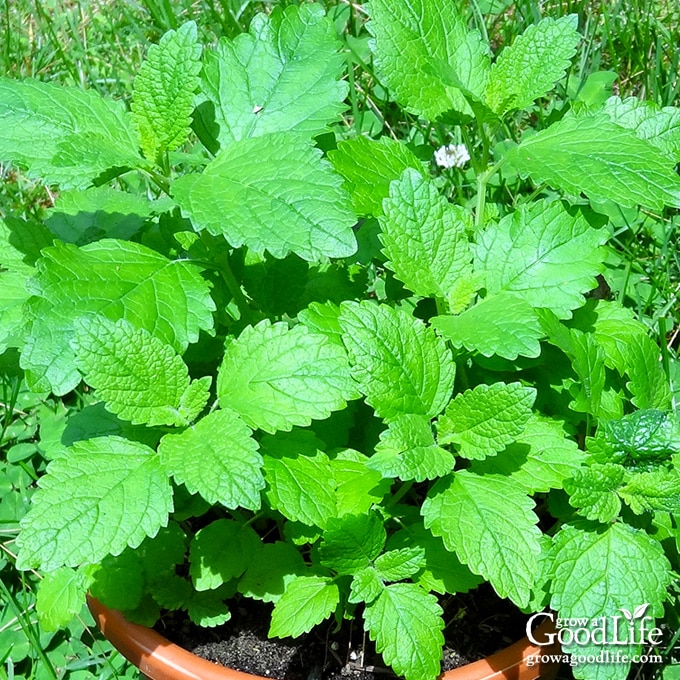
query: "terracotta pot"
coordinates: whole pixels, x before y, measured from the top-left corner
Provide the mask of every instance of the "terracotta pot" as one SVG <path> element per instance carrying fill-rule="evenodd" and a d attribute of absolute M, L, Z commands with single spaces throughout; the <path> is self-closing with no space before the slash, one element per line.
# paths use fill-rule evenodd
<path fill-rule="evenodd" d="M 117 649 L 146 676 L 152 680 L 273 680 L 221 666 L 200 658 L 169 641 L 153 629 L 126 621 L 120 612 L 108 608 L 93 597 L 88 596 L 87 604 L 100 630 Z M 550 680 L 556 675 L 558 664 L 537 662 L 530 667 L 527 663 L 528 656 L 560 654 L 559 644 L 540 646 L 533 645 L 526 637 L 512 645 L 486 658 L 459 668 L 443 673 L 438 680 L 534 680 L 538 678 Z M 552 623 L 546 620 L 534 633 L 535 638 L 541 640 L 545 635 L 555 631 Z"/>

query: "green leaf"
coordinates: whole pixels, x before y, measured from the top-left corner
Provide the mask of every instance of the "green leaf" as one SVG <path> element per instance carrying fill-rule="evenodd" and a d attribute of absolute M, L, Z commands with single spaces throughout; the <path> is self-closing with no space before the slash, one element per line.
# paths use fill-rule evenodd
<path fill-rule="evenodd" d="M 640 604 L 651 603 L 651 616 L 661 616 L 667 588 L 671 580 L 670 566 L 659 543 L 643 532 L 619 522 L 601 528 L 588 525 L 564 526 L 554 538 L 553 580 L 551 606 L 563 618 L 586 617 L 590 620 L 621 616 L 622 607 L 633 612 Z M 573 668 L 576 678 L 592 680 L 623 680 L 628 676 L 630 663 L 612 664 L 584 663 Z M 564 651 L 586 656 L 600 653 L 603 646 L 594 644 L 576 645 L 564 644 Z M 640 645 L 624 645 L 616 645 L 616 650 L 631 656 L 641 652 Z M 607 640 L 611 644 L 614 626 L 609 626 Z"/>
<path fill-rule="evenodd" d="M 640 409 L 668 409 L 671 403 L 671 395 L 669 382 L 660 360 L 660 351 L 657 345 L 648 335 L 647 328 L 639 321 L 635 319 L 632 311 L 625 309 L 617 303 L 599 301 L 597 308 L 597 317 L 594 327 L 594 335 L 605 354 L 605 364 L 619 372 L 622 376 L 627 374 L 630 379 L 627 386 L 633 396 L 632 403 Z"/>
<path fill-rule="evenodd" d="M 66 567 L 62 567 L 56 570 L 45 574 L 39 585 L 36 601 L 36 610 L 41 629 L 48 632 L 55 631 L 66 626 L 82 609 L 87 589 L 87 580 L 82 570 L 74 570 Z"/>
<path fill-rule="evenodd" d="M 569 354 L 574 371 L 580 380 L 570 391 L 575 400 L 570 403 L 570 408 L 579 412 L 590 413 L 598 417 L 602 414 L 601 404 L 606 380 L 604 360 L 604 354 L 593 335 L 574 329 L 569 329 L 570 350 Z"/>
<path fill-rule="evenodd" d="M 349 400 L 358 396 L 349 368 L 347 357 L 343 349 L 323 335 L 309 331 L 302 324 L 289 329 L 287 323 L 274 323 L 264 320 L 254 327 L 248 325 L 237 339 L 228 341 L 223 360 L 218 373 L 217 392 L 221 407 L 234 409 L 249 426 L 272 433 L 278 430 L 290 430 L 294 425 L 307 426 L 314 419 L 325 419 L 334 411 L 344 408 Z"/>
<path fill-rule="evenodd" d="M 431 417 L 437 415 L 449 400 L 452 391 L 455 373 L 455 366 L 449 351 L 441 340 L 419 320 L 402 311 L 366 301 L 360 304 L 345 301 L 341 306 L 340 323 L 343 329 L 343 339 L 349 353 L 353 375 L 366 397 L 366 401 L 381 418 L 392 419 L 402 414 L 419 414 Z"/>
<path fill-rule="evenodd" d="M 366 514 L 354 515 L 346 515 L 340 518 L 332 518 L 328 521 L 319 550 L 320 563 L 340 574 L 352 574 L 368 566 L 379 555 L 383 548 L 386 540 L 386 534 L 381 517 L 372 511 Z"/>
<path fill-rule="evenodd" d="M 522 433 L 531 415 L 531 409 L 536 397 L 536 389 L 524 386 L 519 382 L 507 384 L 498 382 L 491 385 L 482 384 L 457 395 L 448 405 L 444 414 L 439 418 L 437 426 L 439 443 L 443 445 L 453 443 L 459 446 L 458 454 L 469 459 L 480 459 L 495 455 L 516 439 Z"/>
<path fill-rule="evenodd" d="M 268 602 L 276 602 L 281 596 L 291 581 L 304 574 L 307 568 L 301 554 L 297 548 L 289 543 L 281 541 L 263 544 L 257 559 L 250 564 L 238 583 L 238 591 L 247 597 Z"/>
<path fill-rule="evenodd" d="M 667 462 L 673 454 L 680 452 L 680 426 L 674 418 L 663 412 L 655 409 L 636 411 L 619 419 L 604 422 L 603 429 L 607 451 L 613 460 L 632 468 L 658 465 Z"/>
<path fill-rule="evenodd" d="M 348 599 L 349 603 L 355 603 L 364 602 L 369 603 L 375 600 L 383 590 L 384 586 L 382 581 L 374 567 L 370 566 L 355 573 L 351 585 L 351 590 Z"/>
<path fill-rule="evenodd" d="M 607 241 L 607 229 L 593 229 L 581 212 L 566 209 L 560 201 L 550 203 L 540 200 L 523 205 L 479 234 L 475 251 L 475 267 L 484 273 L 487 294 L 495 294 L 501 291 L 510 291 L 522 297 L 533 306 L 549 308 L 560 318 L 569 318 L 573 309 L 583 306 L 585 293 L 597 287 L 596 275 L 604 271 L 605 250 L 600 247 Z"/>
<path fill-rule="evenodd" d="M 561 422 L 533 414 L 527 423 L 523 432 L 517 436 L 515 442 L 511 444 L 499 455 L 487 458 L 473 465 L 474 472 L 505 475 L 515 480 L 529 492 L 546 492 L 553 488 L 562 488 L 565 479 L 571 477 L 584 461 L 586 456 L 574 439 L 567 436 Z"/>
<path fill-rule="evenodd" d="M 491 69 L 485 95 L 486 101 L 490 108 L 501 115 L 513 109 L 525 109 L 535 100 L 545 95 L 553 89 L 555 83 L 563 78 L 575 53 L 581 37 L 577 31 L 578 19 L 575 14 L 556 19 L 546 18 L 535 24 L 530 26 L 520 35 L 516 37 L 512 45 L 504 49 Z"/>
<path fill-rule="evenodd" d="M 265 486 L 262 470 L 263 462 L 262 457 L 258 452 L 258 444 L 251 436 L 252 432 L 237 414 L 227 409 L 222 409 L 209 414 L 180 434 L 169 434 L 164 436 L 158 449 L 164 468 L 179 483 L 183 483 L 191 493 L 199 493 L 211 504 L 219 503 L 230 509 L 245 508 L 258 511 L 261 504 L 260 492 Z"/>
<path fill-rule="evenodd" d="M 170 30 L 165 33 L 158 44 L 150 47 L 146 59 L 142 64 L 135 79 L 131 106 L 133 122 L 139 133 L 144 154 L 151 161 L 158 162 L 166 152 L 176 149 L 186 141 L 190 130 L 191 116 L 194 106 L 194 93 L 199 83 L 201 47 L 197 39 L 196 22 L 189 21 L 176 30 Z"/>
<path fill-rule="evenodd" d="M 224 147 L 233 142 L 274 132 L 294 131 L 313 138 L 326 130 L 329 124 L 337 120 L 345 107 L 344 100 L 347 94 L 347 84 L 341 78 L 345 63 L 334 26 L 324 15 L 320 5 L 304 5 L 300 7 L 275 8 L 271 15 L 257 14 L 252 20 L 249 33 L 241 34 L 233 40 L 221 38 L 216 50 L 210 50 L 205 54 L 201 89 L 214 106 L 215 121 L 219 126 L 219 142 Z"/>
<path fill-rule="evenodd" d="M 399 179 L 408 168 L 418 171 L 424 178 L 426 174 L 422 163 L 405 144 L 387 137 L 382 137 L 377 141 L 361 136 L 340 142 L 335 150 L 330 151 L 328 155 L 335 169 L 344 178 L 344 185 L 352 197 L 353 209 L 360 215 L 381 215 L 383 211 L 382 203 L 389 193 L 390 182 Z"/>
<path fill-rule="evenodd" d="M 0 301 L 0 355 L 10 346 L 17 347 L 22 344 L 21 339 L 22 332 L 25 322 L 25 310 L 24 306 L 30 295 L 27 289 L 28 278 L 23 272 L 7 271 L 0 271 L 0 287 L 2 294 Z"/>
<path fill-rule="evenodd" d="M 76 364 L 85 377 L 88 384 L 96 389 L 98 397 L 105 401 L 107 409 L 133 424 L 186 426 L 189 422 L 188 412 L 180 406 L 182 396 L 191 388 L 187 366 L 171 346 L 163 343 L 144 329 L 136 328 L 123 318 L 114 323 L 104 317 L 91 315 L 77 319 L 74 323 L 74 337 L 70 343 L 76 354 Z M 199 384 L 204 393 L 203 406 L 207 400 L 208 392 L 207 386 Z"/>
<path fill-rule="evenodd" d="M 2 77 L 0 83 L 0 156 L 3 161 L 12 161 L 28 169 L 29 176 L 42 179 L 48 184 L 58 184 L 63 188 L 84 188 L 102 172 L 112 167 L 138 166 L 143 160 L 136 154 L 139 142 L 123 103 L 103 98 L 93 90 L 85 90 L 27 79 L 20 81 Z"/>
<path fill-rule="evenodd" d="M 249 566 L 257 560 L 262 545 L 259 536 L 248 526 L 232 520 L 220 519 L 214 521 L 198 531 L 190 544 L 190 575 L 197 591 L 214 590 L 233 578 L 241 576 Z"/>
<path fill-rule="evenodd" d="M 318 448 L 321 444 L 310 431 L 295 431 L 289 434 L 281 433 L 275 436 L 264 436 L 261 442 L 261 448 L 264 458 L 264 468 L 267 485 L 266 496 L 273 509 L 280 511 L 288 519 L 325 528 L 329 519 L 337 514 L 336 483 L 328 456 Z"/>
<path fill-rule="evenodd" d="M 580 511 L 582 515 L 589 519 L 596 520 L 604 523 L 612 521 L 620 512 L 621 504 L 617 491 L 624 481 L 625 470 L 621 465 L 595 463 L 591 466 L 576 471 L 571 479 L 565 480 L 564 487 L 570 496 L 569 503 Z"/>
<path fill-rule="evenodd" d="M 625 207 L 638 206 L 658 210 L 667 205 L 680 208 L 680 180 L 674 171 L 674 163 L 659 153 L 657 148 L 636 136 L 633 132 L 613 123 L 603 114 L 595 115 L 570 115 L 540 132 L 527 138 L 507 152 L 505 160 L 524 176 L 530 175 L 535 183 L 544 183 L 577 196 L 582 192 L 592 199 L 611 200 Z"/>
<path fill-rule="evenodd" d="M 282 258 L 292 251 L 308 261 L 317 261 L 323 257 L 345 257 L 354 254 L 357 246 L 352 229 L 356 219 L 349 207 L 349 197 L 341 185 L 341 179 L 321 156 L 321 152 L 297 133 L 278 132 L 234 142 L 207 165 L 202 174 L 187 175 L 174 181 L 171 188 L 172 194 L 185 215 L 191 219 L 196 229 L 206 229 L 213 235 L 223 235 L 232 247 L 246 246 L 257 252 L 269 251 L 274 257 Z"/>
<path fill-rule="evenodd" d="M 441 538 L 433 535 L 421 524 L 415 524 L 399 531 L 391 537 L 387 547 L 394 549 L 425 550 L 425 567 L 415 580 L 428 591 L 453 594 L 467 592 L 481 583 L 483 579 L 479 576 L 472 573 L 469 568 L 460 561 L 454 552 L 447 550 Z"/>
<path fill-rule="evenodd" d="M 90 593 L 109 607 L 121 610 L 131 611 L 140 606 L 145 588 L 145 576 L 139 556 L 131 550 L 124 550 L 120 555 L 114 556 L 108 555 L 97 565 L 89 568 L 93 571 Z"/>
<path fill-rule="evenodd" d="M 439 674 L 444 638 L 442 631 L 444 627 L 443 613 L 434 596 L 428 593 L 416 584 L 400 583 L 387 586 L 376 600 L 366 606 L 364 617 L 365 627 L 385 662 L 390 665 L 396 674 L 401 675 L 407 680 L 430 680 Z"/>
<path fill-rule="evenodd" d="M 631 508 L 637 514 L 642 514 L 646 512 L 668 512 L 676 515 L 680 513 L 680 472 L 676 469 L 660 468 L 652 471 L 633 474 L 624 486 L 618 490 L 620 496 Z"/>
<path fill-rule="evenodd" d="M 63 566 L 77 566 L 83 563 L 95 563 L 108 554 L 119 554 L 126 546 L 137 547 L 146 536 L 153 536 L 167 521 L 173 506 L 171 486 L 154 451 L 144 445 L 117 437 L 102 437 L 74 443 L 67 457 L 55 459 L 48 465 L 47 474 L 39 480 L 40 490 L 34 494 L 32 508 L 22 522 L 22 530 L 17 540 L 20 549 L 17 566 L 23 569 L 37 567 L 47 571 Z"/>
<path fill-rule="evenodd" d="M 380 577 L 387 581 L 399 581 L 410 577 L 425 567 L 426 561 L 425 550 L 421 547 L 413 547 L 387 551 L 375 560 L 375 567 Z"/>
<path fill-rule="evenodd" d="M 156 212 L 161 212 L 168 207 L 162 200 L 150 201 L 144 197 L 103 186 L 80 190 L 75 189 L 62 192 L 57 196 L 45 222 L 50 231 L 63 241 L 83 245 L 104 238 L 129 239 L 140 230 L 146 219 Z"/>
<path fill-rule="evenodd" d="M 340 307 L 332 302 L 318 303 L 320 302 L 313 302 L 305 309 L 301 310 L 298 314 L 299 321 L 306 326 L 309 330 L 326 335 L 329 339 L 344 348 L 342 340 L 342 331 L 339 320 Z"/>
<path fill-rule="evenodd" d="M 36 297 L 31 300 L 27 310 L 29 325 L 26 345 L 22 351 L 21 363 L 36 391 L 51 391 L 60 396 L 75 388 L 80 380 L 73 351 L 69 349 L 75 319 L 90 313 L 100 314 L 112 320 L 124 318 L 138 328 L 144 328 L 160 341 L 183 353 L 189 344 L 197 341 L 201 330 L 211 331 L 213 325 L 212 312 L 215 308 L 207 282 L 201 277 L 196 267 L 186 262 L 170 260 L 141 244 L 105 239 L 79 248 L 58 242 L 46 249 L 38 263 L 38 273 L 31 283 L 31 289 Z"/>
<path fill-rule="evenodd" d="M 420 482 L 426 479 L 435 479 L 448 473 L 453 469 L 454 459 L 451 453 L 436 445 L 430 423 L 425 417 L 408 414 L 399 416 L 390 423 L 388 429 L 381 433 L 379 442 L 375 448 L 375 454 L 368 460 L 367 467 L 379 471 L 383 477 L 391 478 L 398 477 L 403 480 L 414 480 Z"/>
<path fill-rule="evenodd" d="M 414 170 L 406 170 L 400 179 L 391 183 L 388 197 L 383 202 L 384 215 L 379 219 L 381 228 L 380 239 L 384 246 L 384 252 L 388 260 L 386 264 L 405 285 L 417 295 L 424 297 L 437 297 L 444 300 L 455 300 L 460 294 L 461 284 L 472 277 L 472 253 L 467 234 L 472 225 L 469 211 L 448 202 L 438 191 L 434 183 Z"/>
<path fill-rule="evenodd" d="M 214 592 L 203 592 L 199 593 L 193 593 L 192 597 L 187 606 L 187 612 L 191 621 L 197 625 L 206 628 L 219 626 L 225 623 L 231 619 L 231 614 L 227 605 L 223 602 L 216 598 Z"/>
<path fill-rule="evenodd" d="M 490 59 L 488 46 L 477 31 L 469 31 L 453 3 L 443 5 L 432 0 L 417 0 L 407 3 L 394 3 L 387 0 L 372 0 L 368 7 L 371 20 L 366 26 L 373 37 L 371 43 L 376 69 L 381 81 L 390 90 L 393 97 L 409 111 L 425 118 L 434 119 L 449 111 L 472 114 L 459 87 L 446 84 L 449 69 L 454 71 L 459 86 L 478 99 L 482 98 L 488 76 Z M 440 62 L 449 68 L 441 68 Z"/>
<path fill-rule="evenodd" d="M 465 469 L 439 481 L 429 493 L 422 508 L 425 525 L 436 536 L 441 536 L 446 547 L 457 555 L 472 571 L 485 577 L 501 597 L 508 597 L 520 607 L 527 606 L 536 579 L 541 532 L 536 526 L 538 519 L 532 511 L 534 501 L 513 480 L 493 475 L 478 475 Z"/>
<path fill-rule="evenodd" d="M 348 514 L 359 514 L 366 513 L 375 504 L 379 504 L 383 498 L 390 490 L 391 480 L 382 480 L 381 473 L 369 468 L 370 460 L 367 456 L 351 449 L 337 451 L 330 463 L 332 472 L 337 485 L 335 492 L 337 507 L 337 516 L 341 517 Z"/>
<path fill-rule="evenodd" d="M 612 122 L 625 128 L 633 130 L 639 138 L 646 140 L 661 150 L 676 163 L 680 162 L 680 109 L 675 107 L 661 107 L 653 101 L 643 101 L 631 96 L 623 100 L 616 96 L 608 99 L 604 107 L 604 111 Z"/>
<path fill-rule="evenodd" d="M 544 334 L 537 315 L 530 303 L 516 294 L 504 291 L 481 300 L 458 316 L 443 315 L 432 318 L 432 325 L 457 348 L 465 347 L 468 351 L 476 351 L 489 358 L 495 354 L 506 359 L 514 360 L 519 356 L 538 357 L 541 351 L 539 340 Z"/>
<path fill-rule="evenodd" d="M 339 603 L 340 595 L 338 587 L 327 578 L 316 576 L 300 576 L 289 583 L 284 593 L 276 603 L 274 607 L 269 634 L 270 637 L 296 637 L 310 630 L 329 616 L 335 610 Z"/>

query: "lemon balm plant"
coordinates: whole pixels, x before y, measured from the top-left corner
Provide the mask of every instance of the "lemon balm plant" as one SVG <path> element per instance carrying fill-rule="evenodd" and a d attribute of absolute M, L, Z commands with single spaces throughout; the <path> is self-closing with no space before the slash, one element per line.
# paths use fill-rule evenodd
<path fill-rule="evenodd" d="M 44 435 L 43 450 L 51 460 L 20 532 L 18 566 L 45 572 L 37 607 L 45 626 L 63 625 L 79 608 L 87 590 L 132 619 L 152 624 L 164 610 L 183 610 L 197 623 L 209 627 L 228 621 L 233 598 L 273 602 L 270 636 L 298 636 L 329 618 L 359 618 L 387 664 L 408 680 L 431 680 L 439 674 L 444 624 L 440 595 L 470 590 L 483 580 L 529 613 L 552 607 L 560 617 L 594 620 L 644 610 L 654 619 L 674 616 L 669 590 L 677 564 L 675 512 L 680 508 L 680 436 L 667 377 L 645 325 L 619 304 L 588 295 L 605 271 L 608 204 L 657 210 L 680 206 L 680 112 L 632 99 L 594 97 L 565 107 L 549 126 L 506 141 L 511 123 L 553 89 L 575 54 L 579 39 L 573 17 L 538 22 L 495 57 L 478 31 L 469 31 L 450 3 L 373 0 L 367 7 L 375 71 L 393 99 L 411 114 L 465 136 L 470 149 L 455 148 L 457 166 L 469 161 L 472 188 L 452 203 L 434 165 L 423 162 L 406 142 L 350 136 L 337 124 L 346 107 L 345 59 L 333 25 L 316 3 L 256 16 L 248 33 L 203 51 L 189 22 L 151 47 L 135 82 L 131 109 L 91 92 L 32 81 L 0 80 L 0 156 L 55 187 L 55 202 L 43 224 L 7 218 L 0 231 L 0 349 L 15 348 L 30 389 L 59 396 L 84 389 L 83 407 Z M 583 664 L 573 669 L 578 678 L 623 678 L 631 664 Z M 595 655 L 614 637 L 565 646 L 580 655 Z M 636 637 L 617 646 L 632 657 L 646 641 Z"/>

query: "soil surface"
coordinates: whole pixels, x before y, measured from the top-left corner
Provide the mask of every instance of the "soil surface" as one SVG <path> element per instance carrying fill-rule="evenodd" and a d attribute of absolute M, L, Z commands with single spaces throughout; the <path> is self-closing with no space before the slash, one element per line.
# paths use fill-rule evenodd
<path fill-rule="evenodd" d="M 156 629 L 167 638 L 202 658 L 246 672 L 279 680 L 386 680 L 397 677 L 384 664 L 362 627 L 361 620 L 345 621 L 338 631 L 334 621 L 326 622 L 300 638 L 281 640 L 267 638 L 272 606 L 249 600 L 232 603 L 232 619 L 225 625 L 210 630 L 195 626 L 176 613 L 166 616 L 156 625 Z M 524 636 L 527 617 L 506 600 L 499 599 L 486 583 L 471 593 L 442 598 L 447 625 L 444 631 L 446 641 L 441 670 L 449 670 L 487 656 Z"/>

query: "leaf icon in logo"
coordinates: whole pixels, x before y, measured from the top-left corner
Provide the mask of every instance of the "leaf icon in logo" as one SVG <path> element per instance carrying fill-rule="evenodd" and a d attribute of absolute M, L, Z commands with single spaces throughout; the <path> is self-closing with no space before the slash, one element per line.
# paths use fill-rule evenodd
<path fill-rule="evenodd" d="M 620 610 L 628 621 L 632 621 L 633 619 L 633 615 L 630 611 L 625 608 L 620 608 Z"/>
<path fill-rule="evenodd" d="M 634 610 L 634 612 L 632 618 L 635 619 L 640 619 L 644 617 L 646 611 L 649 606 L 649 603 L 644 603 L 640 605 Z"/>

